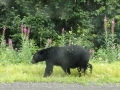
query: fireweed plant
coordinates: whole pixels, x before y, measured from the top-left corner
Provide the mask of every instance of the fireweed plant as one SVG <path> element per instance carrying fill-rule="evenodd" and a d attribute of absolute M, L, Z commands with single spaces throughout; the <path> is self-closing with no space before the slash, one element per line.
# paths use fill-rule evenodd
<path fill-rule="evenodd" d="M 30 32 L 30 28 L 28 28 L 24 25 L 21 25 L 21 42 L 22 44 L 20 48 L 19 49 L 17 48 L 13 48 L 13 43 L 12 39 L 8 38 L 8 44 L 5 39 L 5 35 L 6 27 L 3 28 L 3 31 L 1 39 L 0 52 L 0 59 L 1 57 L 0 62 L 0 64 L 5 64 L 9 63 L 7 64 L 14 63 L 22 63 L 20 62 L 26 63 L 30 63 L 31 58 L 32 56 L 32 52 L 35 52 L 36 51 L 35 47 L 36 48 L 34 44 L 34 41 L 30 40 L 29 39 Z"/>
<path fill-rule="evenodd" d="M 65 31 L 63 27 L 62 30 L 62 35 L 61 36 L 59 35 L 58 37 L 60 45 L 60 46 L 64 46 L 65 44 Z"/>
<path fill-rule="evenodd" d="M 66 32 L 64 28 L 62 28 L 61 33 L 57 35 L 56 39 L 51 40 L 53 39 L 52 38 L 48 38 L 47 43 L 46 41 L 46 46 L 44 47 L 57 46 L 55 45 L 60 46 L 73 45 L 77 45 L 75 44 L 79 45 L 76 41 L 79 39 L 75 37 L 77 37 L 77 34 L 74 33 L 72 29 L 68 32 Z"/>
<path fill-rule="evenodd" d="M 5 64 L 6 63 L 13 62 L 13 61 L 15 57 L 15 55 L 14 57 L 15 53 L 13 49 L 12 39 L 9 38 L 8 40 L 8 44 L 7 45 L 5 38 L 4 40 L 5 36 L 6 26 L 5 28 L 4 26 L 3 31 L 1 39 L 0 52 L 0 56 L 1 60 L 0 58 L 0 64 Z"/>
<path fill-rule="evenodd" d="M 32 42 L 30 42 L 29 38 L 30 32 L 30 28 L 28 28 L 24 25 L 22 23 L 21 28 L 21 34 L 22 42 L 21 40 L 22 44 L 20 50 L 19 52 L 18 50 L 19 54 L 18 54 L 20 62 L 28 61 L 25 63 L 28 63 L 29 62 L 31 58 L 31 53 L 32 55 L 31 50 L 32 46 Z"/>
<path fill-rule="evenodd" d="M 105 37 L 105 43 L 104 48 L 102 47 L 98 50 L 97 55 L 97 57 L 99 61 L 110 62 L 118 60 L 120 58 L 119 55 L 119 49 L 120 49 L 119 45 L 118 45 L 114 42 L 115 40 L 115 33 L 114 32 L 115 24 L 114 17 L 111 21 L 110 19 L 111 24 L 108 23 L 110 22 L 107 21 L 107 17 L 105 15 L 104 19 L 104 23 Z M 111 25 L 111 29 L 109 31 L 108 26 L 110 29 L 110 26 L 109 25 Z"/>
<path fill-rule="evenodd" d="M 71 36 L 68 36 L 68 32 L 65 32 L 65 29 L 63 27 L 61 31 L 62 33 L 60 35 L 58 35 L 58 41 L 57 42 L 58 42 L 58 46 L 65 46 L 66 45 L 66 43 L 69 45 L 70 44 L 70 38 L 67 38 Z M 69 34 L 70 35 L 70 34 Z M 68 43 L 67 42 L 68 42 Z"/>

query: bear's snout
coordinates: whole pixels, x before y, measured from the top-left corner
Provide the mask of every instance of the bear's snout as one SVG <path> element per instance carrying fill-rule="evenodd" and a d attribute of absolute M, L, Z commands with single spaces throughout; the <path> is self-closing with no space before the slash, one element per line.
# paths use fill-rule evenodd
<path fill-rule="evenodd" d="M 35 62 L 33 58 L 31 62 L 33 64 L 35 64 Z"/>

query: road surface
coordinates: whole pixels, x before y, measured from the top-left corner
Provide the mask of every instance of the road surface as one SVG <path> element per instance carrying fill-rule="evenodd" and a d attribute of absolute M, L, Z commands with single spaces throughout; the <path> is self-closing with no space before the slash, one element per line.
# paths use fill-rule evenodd
<path fill-rule="evenodd" d="M 111 84 L 101 85 L 92 84 L 88 85 L 76 84 L 77 83 L 71 84 L 57 83 L 26 83 L 22 82 L 24 83 L 17 82 L 17 83 L 4 84 L 0 84 L 0 90 L 120 90 L 120 85 Z"/>

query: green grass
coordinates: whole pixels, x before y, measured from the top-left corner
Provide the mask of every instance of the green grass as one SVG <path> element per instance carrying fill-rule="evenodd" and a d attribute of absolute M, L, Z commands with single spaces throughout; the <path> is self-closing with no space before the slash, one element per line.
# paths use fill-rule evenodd
<path fill-rule="evenodd" d="M 100 84 L 107 83 L 120 83 L 120 62 L 115 62 L 110 64 L 106 63 L 92 63 L 93 67 L 93 72 L 91 75 L 87 69 L 86 76 L 82 75 L 82 77 L 78 77 L 78 74 L 77 69 L 71 69 L 71 75 L 66 75 L 60 67 L 56 66 L 54 66 L 54 69 L 52 75 L 50 77 L 44 78 L 43 77 L 45 66 L 44 64 L 39 63 L 35 65 L 31 64 L 20 64 L 4 65 L 0 65 L 0 83 L 4 83 L 19 82 L 53 82 L 70 83 L 79 83 L 83 84 L 96 83 Z"/>

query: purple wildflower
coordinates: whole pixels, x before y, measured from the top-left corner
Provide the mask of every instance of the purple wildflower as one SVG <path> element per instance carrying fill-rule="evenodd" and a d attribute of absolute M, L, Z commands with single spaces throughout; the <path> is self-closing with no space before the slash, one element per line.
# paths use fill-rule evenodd
<path fill-rule="evenodd" d="M 65 28 L 62 28 L 62 32 L 63 34 L 65 30 L 63 29 Z"/>
<path fill-rule="evenodd" d="M 27 32 L 29 35 L 30 31 L 30 28 L 28 28 Z"/>
<path fill-rule="evenodd" d="M 12 39 L 8 39 L 9 47 L 13 48 L 12 41 Z"/>
<path fill-rule="evenodd" d="M 6 29 L 6 27 L 4 27 L 3 30 L 2 36 L 4 37 Z"/>
<path fill-rule="evenodd" d="M 106 33 L 106 37 L 107 35 L 107 19 L 105 15 L 104 20 L 104 29 Z"/>
<path fill-rule="evenodd" d="M 26 40 L 30 39 L 29 38 L 30 28 L 26 29 L 27 30 L 26 33 L 27 31 Z"/>
<path fill-rule="evenodd" d="M 27 29 L 25 25 L 23 29 L 25 35 L 26 35 Z"/>
<path fill-rule="evenodd" d="M 105 15 L 104 20 L 104 22 L 107 22 L 107 19 Z"/>
<path fill-rule="evenodd" d="M 24 25 L 22 23 L 21 26 L 21 33 L 23 34 Z"/>
<path fill-rule="evenodd" d="M 12 46 L 12 39 L 10 39 L 8 41 L 10 46 L 11 44 Z"/>
<path fill-rule="evenodd" d="M 52 41 L 52 39 L 50 38 L 48 38 L 45 48 L 49 47 L 51 45 Z"/>
<path fill-rule="evenodd" d="M 94 53 L 94 50 L 89 50 L 89 53 L 92 54 Z"/>
<path fill-rule="evenodd" d="M 114 35 L 114 30 L 115 24 L 114 17 L 112 20 L 112 24 L 111 29 L 112 35 Z"/>
<path fill-rule="evenodd" d="M 52 43 L 52 39 L 50 37 L 49 42 L 50 45 Z"/>

